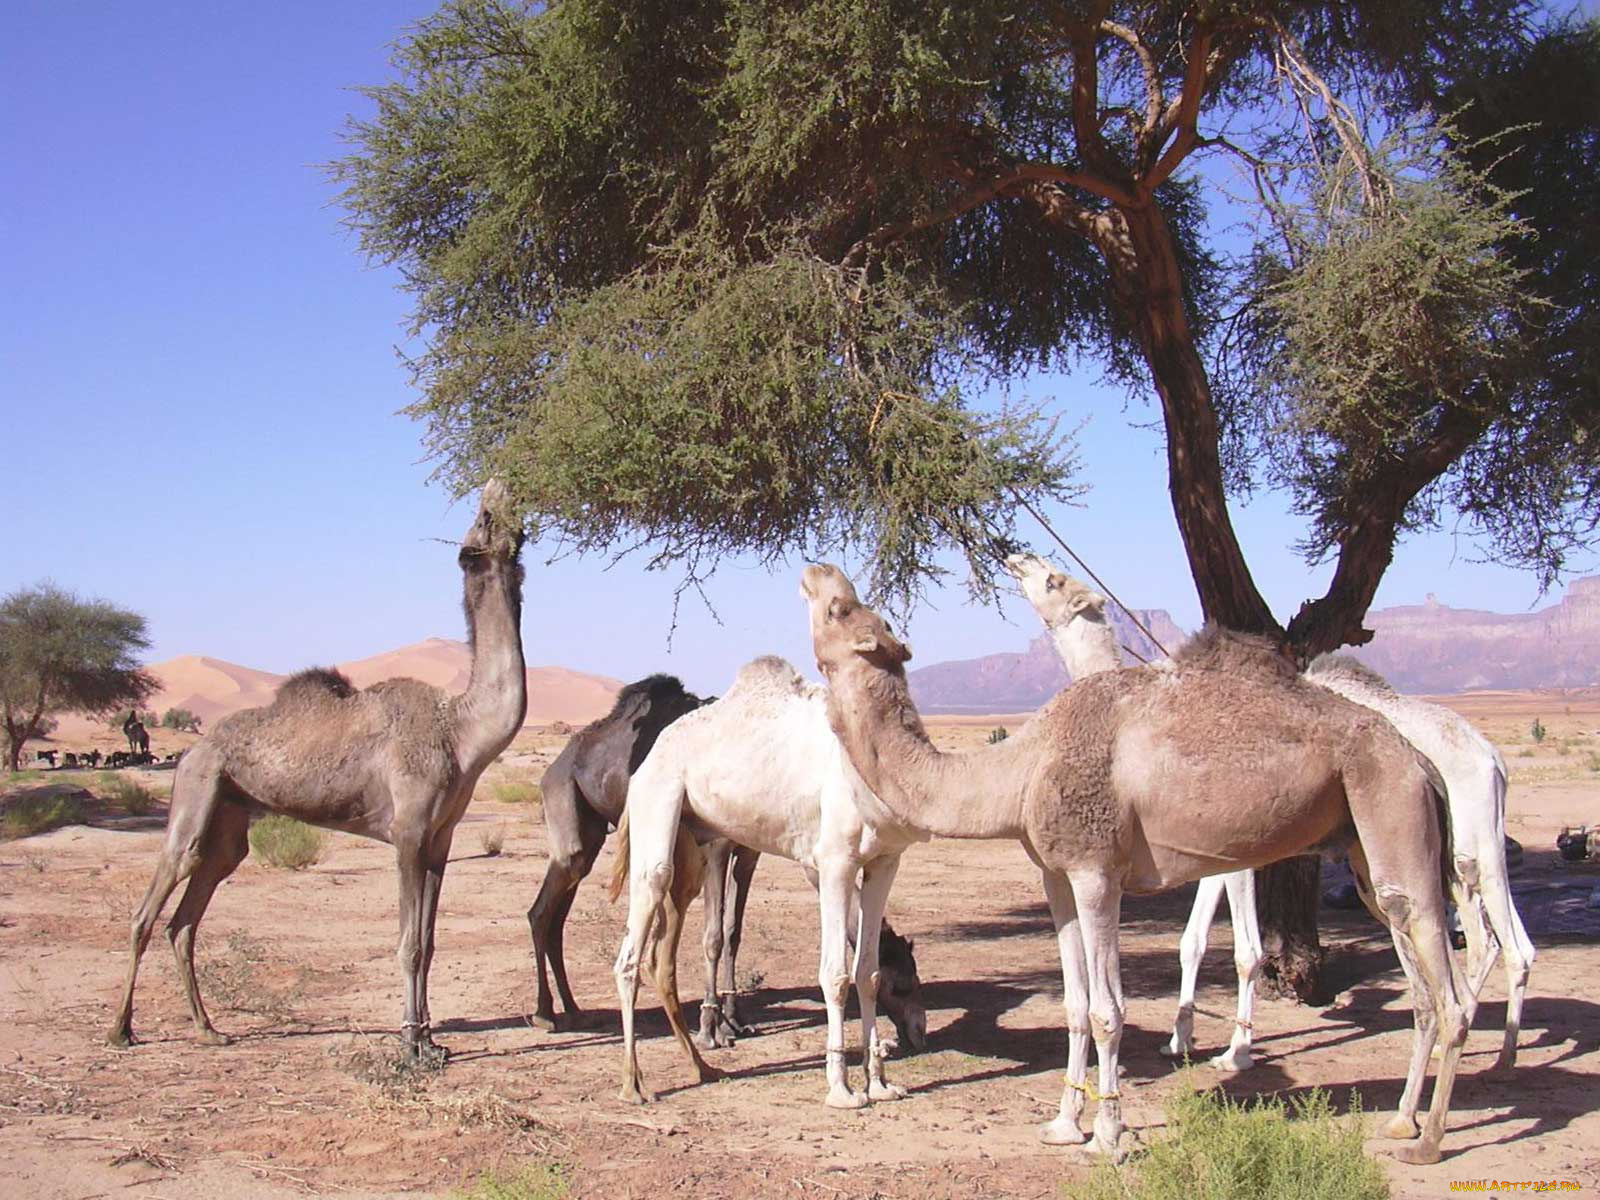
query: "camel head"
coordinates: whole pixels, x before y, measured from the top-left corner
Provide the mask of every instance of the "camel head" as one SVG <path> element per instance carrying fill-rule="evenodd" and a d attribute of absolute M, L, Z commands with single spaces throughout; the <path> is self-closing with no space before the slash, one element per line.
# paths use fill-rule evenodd
<path fill-rule="evenodd" d="M 825 677 L 854 659 L 861 659 L 881 668 L 899 667 L 913 657 L 910 646 L 895 637 L 887 621 L 860 602 L 853 584 L 838 567 L 831 564 L 809 564 L 802 571 L 800 590 L 808 605 L 814 646 L 819 669 Z"/>
<path fill-rule="evenodd" d="M 894 1024 L 898 1041 L 915 1053 L 926 1049 L 926 1014 L 915 957 L 913 939 L 900 937 L 885 919 L 880 930 L 880 980 L 877 998 L 879 1005 Z"/>
<path fill-rule="evenodd" d="M 1006 569 L 1019 582 L 1026 597 L 1036 610 L 1047 627 L 1063 626 L 1079 615 L 1085 615 L 1090 619 L 1104 619 L 1105 597 L 1057 568 L 1048 560 L 1038 554 L 1010 554 L 1005 561 Z"/>
<path fill-rule="evenodd" d="M 468 569 L 487 557 L 506 562 L 515 560 L 520 553 L 524 538 L 524 530 L 511 505 L 508 490 L 498 478 L 491 478 L 483 488 L 478 512 L 461 545 L 460 560 L 462 567 Z"/>

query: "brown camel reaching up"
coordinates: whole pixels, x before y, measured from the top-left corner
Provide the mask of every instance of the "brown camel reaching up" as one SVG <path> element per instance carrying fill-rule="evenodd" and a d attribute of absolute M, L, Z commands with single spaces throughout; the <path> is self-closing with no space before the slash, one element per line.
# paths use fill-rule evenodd
<path fill-rule="evenodd" d="M 360 692 L 335 671 L 310 670 L 287 680 L 270 706 L 242 711 L 221 722 L 183 757 L 175 776 L 165 841 L 152 882 L 132 922 L 131 953 L 123 996 L 109 1038 L 114 1045 L 131 1043 L 133 994 L 139 960 L 163 906 L 179 882 L 189 882 L 168 929 L 199 1039 L 215 1045 L 228 1041 L 213 1027 L 200 998 L 193 965 L 194 934 L 215 889 L 247 855 L 251 816 L 271 812 L 385 841 L 396 847 L 400 882 L 400 964 L 406 979 L 404 1034 L 408 1055 L 443 1057 L 432 1040 L 426 990 L 439 893 L 454 831 L 482 772 L 509 744 L 524 720 L 526 680 L 520 633 L 522 528 L 506 510 L 504 489 L 492 480 L 458 554 L 473 660 L 467 691 L 456 696 L 412 679 L 386 680 Z"/>
<path fill-rule="evenodd" d="M 1018 840 L 1042 870 L 1062 960 L 1069 1034 L 1068 1079 L 1058 1118 L 1041 1131 L 1047 1143 L 1080 1144 L 1089 1037 L 1095 1040 L 1100 1074 L 1093 1148 L 1114 1155 L 1122 1129 L 1117 1058 L 1124 1018 L 1117 934 L 1122 894 L 1158 892 L 1211 874 L 1259 866 L 1309 849 L 1347 845 L 1365 900 L 1389 925 L 1413 994 L 1416 1037 L 1400 1110 L 1384 1130 L 1391 1137 L 1416 1138 L 1415 1109 L 1434 1042 L 1442 1040 L 1443 1054 L 1422 1139 L 1399 1154 L 1405 1162 L 1436 1162 L 1466 1026 L 1460 981 L 1447 936 L 1441 791 L 1413 749 L 1379 715 L 1305 681 L 1266 641 L 1207 631 L 1189 642 L 1165 672 L 1147 668 L 1099 673 L 1061 692 L 1022 729 L 1002 742 L 964 754 L 943 754 L 932 745 L 911 700 L 903 666 L 911 654 L 836 567 L 812 565 L 801 576 L 819 668 L 829 680 L 828 717 L 864 782 L 906 828 L 942 836 Z"/>

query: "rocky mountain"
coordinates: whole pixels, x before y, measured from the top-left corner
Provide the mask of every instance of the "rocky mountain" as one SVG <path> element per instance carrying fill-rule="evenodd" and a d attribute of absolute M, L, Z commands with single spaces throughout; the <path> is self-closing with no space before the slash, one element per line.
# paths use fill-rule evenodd
<path fill-rule="evenodd" d="M 1530 613 L 1506 614 L 1448 607 L 1430 595 L 1425 604 L 1372 611 L 1365 622 L 1376 633 L 1372 642 L 1354 653 L 1404 692 L 1437 694 L 1472 690 L 1583 687 L 1600 683 L 1600 576 L 1572 581 L 1563 600 Z"/>
<path fill-rule="evenodd" d="M 1071 681 L 1048 633 L 1041 632 L 1023 653 L 998 653 L 975 659 L 933 664 L 907 673 L 914 699 L 922 711 L 934 713 L 1001 713 L 1033 711 Z M 1111 604 L 1107 613 L 1131 664 L 1163 657 L 1161 650 L 1122 611 Z M 1135 609 L 1138 619 L 1168 651 L 1174 650 L 1186 637 L 1165 609 Z"/>
<path fill-rule="evenodd" d="M 1600 576 L 1572 581 L 1563 600 L 1531 613 L 1509 614 L 1450 608 L 1430 596 L 1425 604 L 1374 610 L 1365 621 L 1376 635 L 1370 644 L 1353 652 L 1403 691 L 1414 694 L 1437 694 L 1490 689 L 1574 688 L 1600 684 Z M 934 713 L 1005 713 L 1033 711 L 1070 681 L 1047 634 L 1040 633 L 1024 652 L 994 654 L 971 660 L 937 663 L 908 673 L 913 695 L 922 711 Z M 1140 618 L 1170 651 L 1185 638 L 1164 609 L 1138 610 Z M 1120 611 L 1112 617 L 1123 645 L 1147 660 L 1160 653 Z"/>

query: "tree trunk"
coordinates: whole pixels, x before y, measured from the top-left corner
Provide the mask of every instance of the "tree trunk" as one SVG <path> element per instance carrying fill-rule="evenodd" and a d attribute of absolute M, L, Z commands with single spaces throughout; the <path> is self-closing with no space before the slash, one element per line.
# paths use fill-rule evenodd
<path fill-rule="evenodd" d="M 1158 205 L 1152 202 L 1141 208 L 1114 209 L 1098 230 L 1119 303 L 1139 340 L 1162 405 L 1166 433 L 1172 503 L 1205 617 L 1230 629 L 1265 634 L 1288 644 L 1288 637 L 1255 586 L 1229 518 L 1219 451 L 1220 433 L 1206 372 L 1187 320 L 1180 267 L 1172 234 Z M 1307 1001 L 1319 992 L 1323 952 L 1318 938 L 1317 911 L 1319 871 L 1317 860 L 1296 859 L 1264 869 L 1258 874 L 1257 912 L 1268 957 L 1262 970 L 1275 989 Z"/>
<path fill-rule="evenodd" d="M 1308 1003 L 1322 999 L 1321 970 L 1324 954 L 1318 938 L 1317 916 L 1320 893 L 1321 861 L 1317 856 L 1297 856 L 1256 871 L 1256 898 L 1265 958 L 1261 976 L 1262 983 L 1276 995 L 1293 997 Z"/>

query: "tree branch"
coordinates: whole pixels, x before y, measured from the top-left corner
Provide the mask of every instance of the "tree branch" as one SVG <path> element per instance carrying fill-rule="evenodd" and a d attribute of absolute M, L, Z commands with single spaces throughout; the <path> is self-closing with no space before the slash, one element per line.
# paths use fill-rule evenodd
<path fill-rule="evenodd" d="M 1202 23 L 1197 28 L 1190 45 L 1184 82 L 1178 98 L 1169 107 L 1158 124 L 1149 151 L 1154 155 L 1175 129 L 1176 137 L 1165 149 L 1141 182 L 1141 189 L 1147 197 L 1157 189 L 1195 147 L 1198 141 L 1197 124 L 1200 106 L 1213 76 L 1211 54 L 1214 33 L 1209 25 Z"/>
<path fill-rule="evenodd" d="M 1145 139 L 1153 135 L 1158 126 L 1165 104 L 1165 99 L 1158 68 L 1154 57 L 1135 31 L 1131 28 L 1110 20 L 1101 20 L 1099 30 L 1123 41 L 1130 46 L 1139 59 L 1146 86 L 1146 109 L 1143 128 L 1137 132 L 1142 158 Z"/>
<path fill-rule="evenodd" d="M 1072 99 L 1072 121 L 1080 155 L 1085 163 L 1108 179 L 1115 179 L 1123 174 L 1114 162 L 1104 141 L 1099 120 L 1097 44 L 1095 35 L 1110 8 L 1109 0 L 1096 2 L 1083 25 L 1075 24 L 1068 30 L 1073 64 Z"/>

